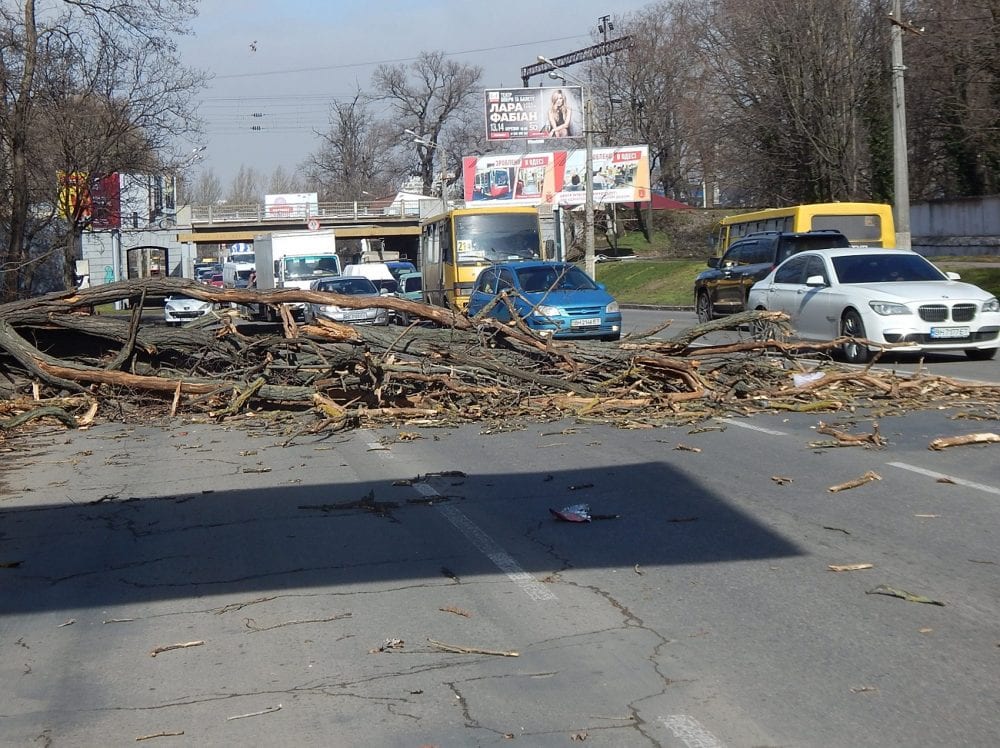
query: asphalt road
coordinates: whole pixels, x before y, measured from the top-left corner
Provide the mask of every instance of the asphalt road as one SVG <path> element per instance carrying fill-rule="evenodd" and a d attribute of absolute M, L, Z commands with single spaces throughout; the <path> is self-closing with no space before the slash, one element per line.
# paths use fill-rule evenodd
<path fill-rule="evenodd" d="M 10 444 L 0 495 L 0 679 L 0 743 L 11 745 L 124 746 L 146 737 L 154 745 L 469 746 L 473 745 L 610 746 L 991 746 L 1000 744 L 1000 484 L 994 462 L 999 444 L 928 450 L 934 437 L 997 430 L 995 407 L 988 423 L 952 418 L 958 410 L 916 412 L 878 422 L 888 444 L 881 449 L 824 447 L 814 414 L 772 415 L 636 431 L 575 423 L 358 431 L 329 438 L 287 438 L 249 420 L 236 428 L 183 423 L 167 429 L 113 425 L 72 433 L 54 431 Z M 585 523 L 558 521 L 549 511 L 581 502 L 607 518 Z M 871 419 L 860 414 L 821 417 L 852 433 L 872 433 Z M 853 488 L 829 490 L 869 471 L 880 477 Z M 888 589 L 942 603 L 917 602 L 885 594 Z M 872 564 L 872 569 L 834 572 L 842 564 Z"/>
<path fill-rule="evenodd" d="M 918 371 L 943 376 L 995 383 L 1000 382 L 1000 357 L 987 361 L 971 361 L 963 354 L 884 354 L 874 365 L 879 368 L 909 373 Z M 697 324 L 697 318 L 692 310 L 643 309 L 629 308 L 623 311 L 623 324 L 625 333 L 643 334 L 656 329 L 655 338 L 668 338 L 674 336 Z M 714 333 L 698 341 L 707 344 L 717 344 L 750 338 L 746 331 Z"/>

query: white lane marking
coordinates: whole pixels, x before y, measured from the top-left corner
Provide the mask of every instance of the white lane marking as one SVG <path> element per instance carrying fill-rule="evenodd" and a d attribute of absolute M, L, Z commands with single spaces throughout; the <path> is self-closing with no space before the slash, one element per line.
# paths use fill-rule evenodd
<path fill-rule="evenodd" d="M 954 476 L 933 471 L 916 466 L 901 462 L 889 462 L 888 465 L 920 474 L 939 480 L 945 480 L 966 487 L 978 490 L 995 495 L 1000 495 L 1000 488 L 970 481 Z"/>
<path fill-rule="evenodd" d="M 752 425 L 736 419 L 726 418 L 717 418 L 716 420 L 724 423 L 742 428 L 776 436 L 784 436 L 789 435 L 785 432 Z"/>
<path fill-rule="evenodd" d="M 532 600 L 539 601 L 558 600 L 557 596 L 521 568 L 514 559 L 458 509 L 443 504 L 437 506 L 439 512 L 472 542 L 474 546 L 490 559 L 509 579 L 520 587 Z M 439 495 L 433 488 L 424 484 L 414 484 L 420 492 L 426 496 Z"/>
<path fill-rule="evenodd" d="M 717 739 L 709 732 L 693 717 L 689 715 L 679 714 L 658 717 L 659 721 L 689 748 L 723 748 L 724 744 Z"/>

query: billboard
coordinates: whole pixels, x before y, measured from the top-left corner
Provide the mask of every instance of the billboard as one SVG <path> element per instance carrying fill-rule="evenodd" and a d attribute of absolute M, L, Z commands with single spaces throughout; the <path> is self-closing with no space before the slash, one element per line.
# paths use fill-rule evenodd
<path fill-rule="evenodd" d="M 559 87 L 501 89 L 490 89 L 485 92 L 485 114 L 487 139 L 491 141 L 519 138 L 537 139 L 578 137 L 584 135 L 581 87 L 563 86 Z"/>
<path fill-rule="evenodd" d="M 318 213 L 318 193 L 293 193 L 265 195 L 265 218 L 307 218 Z"/>
<path fill-rule="evenodd" d="M 70 219 L 75 222 L 85 222 L 90 220 L 92 207 L 88 174 L 80 171 L 66 172 L 61 170 L 56 172 L 59 188 L 58 213 L 61 217 Z"/>
<path fill-rule="evenodd" d="M 520 154 L 497 154 L 463 158 L 464 198 L 466 202 L 499 201 L 509 204 L 533 205 L 544 204 L 567 206 L 582 205 L 585 201 L 586 149 Z M 644 201 L 649 199 L 650 175 L 647 145 L 598 148 L 592 150 L 594 205 L 611 203 Z"/>

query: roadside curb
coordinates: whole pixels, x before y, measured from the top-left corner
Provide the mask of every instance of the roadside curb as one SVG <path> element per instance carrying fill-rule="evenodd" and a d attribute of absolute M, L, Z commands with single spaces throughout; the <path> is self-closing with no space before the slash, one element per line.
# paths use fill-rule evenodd
<path fill-rule="evenodd" d="M 692 305 L 666 305 L 644 304 L 623 304 L 619 303 L 620 308 L 625 309 L 656 311 L 684 311 L 693 312 L 696 308 Z"/>

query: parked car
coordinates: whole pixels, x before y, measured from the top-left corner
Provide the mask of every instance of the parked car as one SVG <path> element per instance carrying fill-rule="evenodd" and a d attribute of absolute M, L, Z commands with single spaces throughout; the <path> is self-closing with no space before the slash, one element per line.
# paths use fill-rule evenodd
<path fill-rule="evenodd" d="M 167 296 L 164 305 L 164 321 L 170 325 L 177 325 L 197 319 L 211 312 L 214 308 L 213 302 L 194 299 L 179 295 Z"/>
<path fill-rule="evenodd" d="M 389 261 L 385 263 L 392 275 L 398 280 L 400 279 L 403 274 L 408 274 L 417 272 L 417 269 L 412 262 L 398 260 L 396 261 Z"/>
<path fill-rule="evenodd" d="M 422 274 L 419 272 L 402 273 L 398 278 L 399 290 L 396 295 L 400 298 L 410 301 L 423 302 L 422 287 Z M 393 312 L 394 321 L 402 325 L 407 325 L 411 322 L 409 316 L 404 312 Z"/>
<path fill-rule="evenodd" d="M 694 281 L 694 299 L 699 322 L 706 322 L 717 317 L 744 311 L 750 288 L 789 256 L 804 250 L 850 246 L 847 236 L 837 230 L 817 230 L 806 232 L 762 232 L 751 234 L 733 242 L 722 257 L 712 257 L 706 262 L 710 269 L 699 274 Z"/>
<path fill-rule="evenodd" d="M 481 314 L 507 323 L 512 320 L 511 308 L 536 333 L 557 338 L 598 338 L 606 340 L 620 339 L 622 319 L 618 304 L 612 296 L 581 269 L 569 263 L 559 262 L 525 261 L 493 265 L 481 271 L 474 286 L 467 312 L 470 317 Z"/>
<path fill-rule="evenodd" d="M 355 324 L 389 325 L 389 313 L 387 309 L 374 307 L 359 309 L 320 304 L 308 304 L 305 310 L 305 321 L 310 322 L 313 318 L 320 317 L 339 322 Z M 345 295 L 372 297 L 379 297 L 388 294 L 379 290 L 370 279 L 360 276 L 338 276 L 317 279 L 310 284 L 310 290 L 330 292 Z"/>
<path fill-rule="evenodd" d="M 207 280 L 208 285 L 215 287 L 220 288 L 224 287 L 224 277 L 222 273 L 213 273 Z"/>
<path fill-rule="evenodd" d="M 402 298 L 412 301 L 422 302 L 422 274 L 419 272 L 411 272 L 400 275 L 398 280 L 399 284 L 399 290 L 398 295 Z"/>
<path fill-rule="evenodd" d="M 960 282 L 957 273 L 944 273 L 917 253 L 908 250 L 853 248 L 806 251 L 791 257 L 751 288 L 749 308 L 788 313 L 796 340 L 830 341 L 840 337 L 851 338 L 839 348 L 844 359 L 851 363 L 866 363 L 874 351 L 891 344 L 893 351 L 964 352 L 971 360 L 993 359 L 1000 344 L 1000 303 L 994 295 L 974 285 Z"/>
<path fill-rule="evenodd" d="M 343 275 L 350 277 L 363 277 L 368 279 L 379 289 L 395 295 L 398 290 L 398 282 L 389 267 L 389 263 L 381 262 L 347 264 L 343 270 Z"/>

